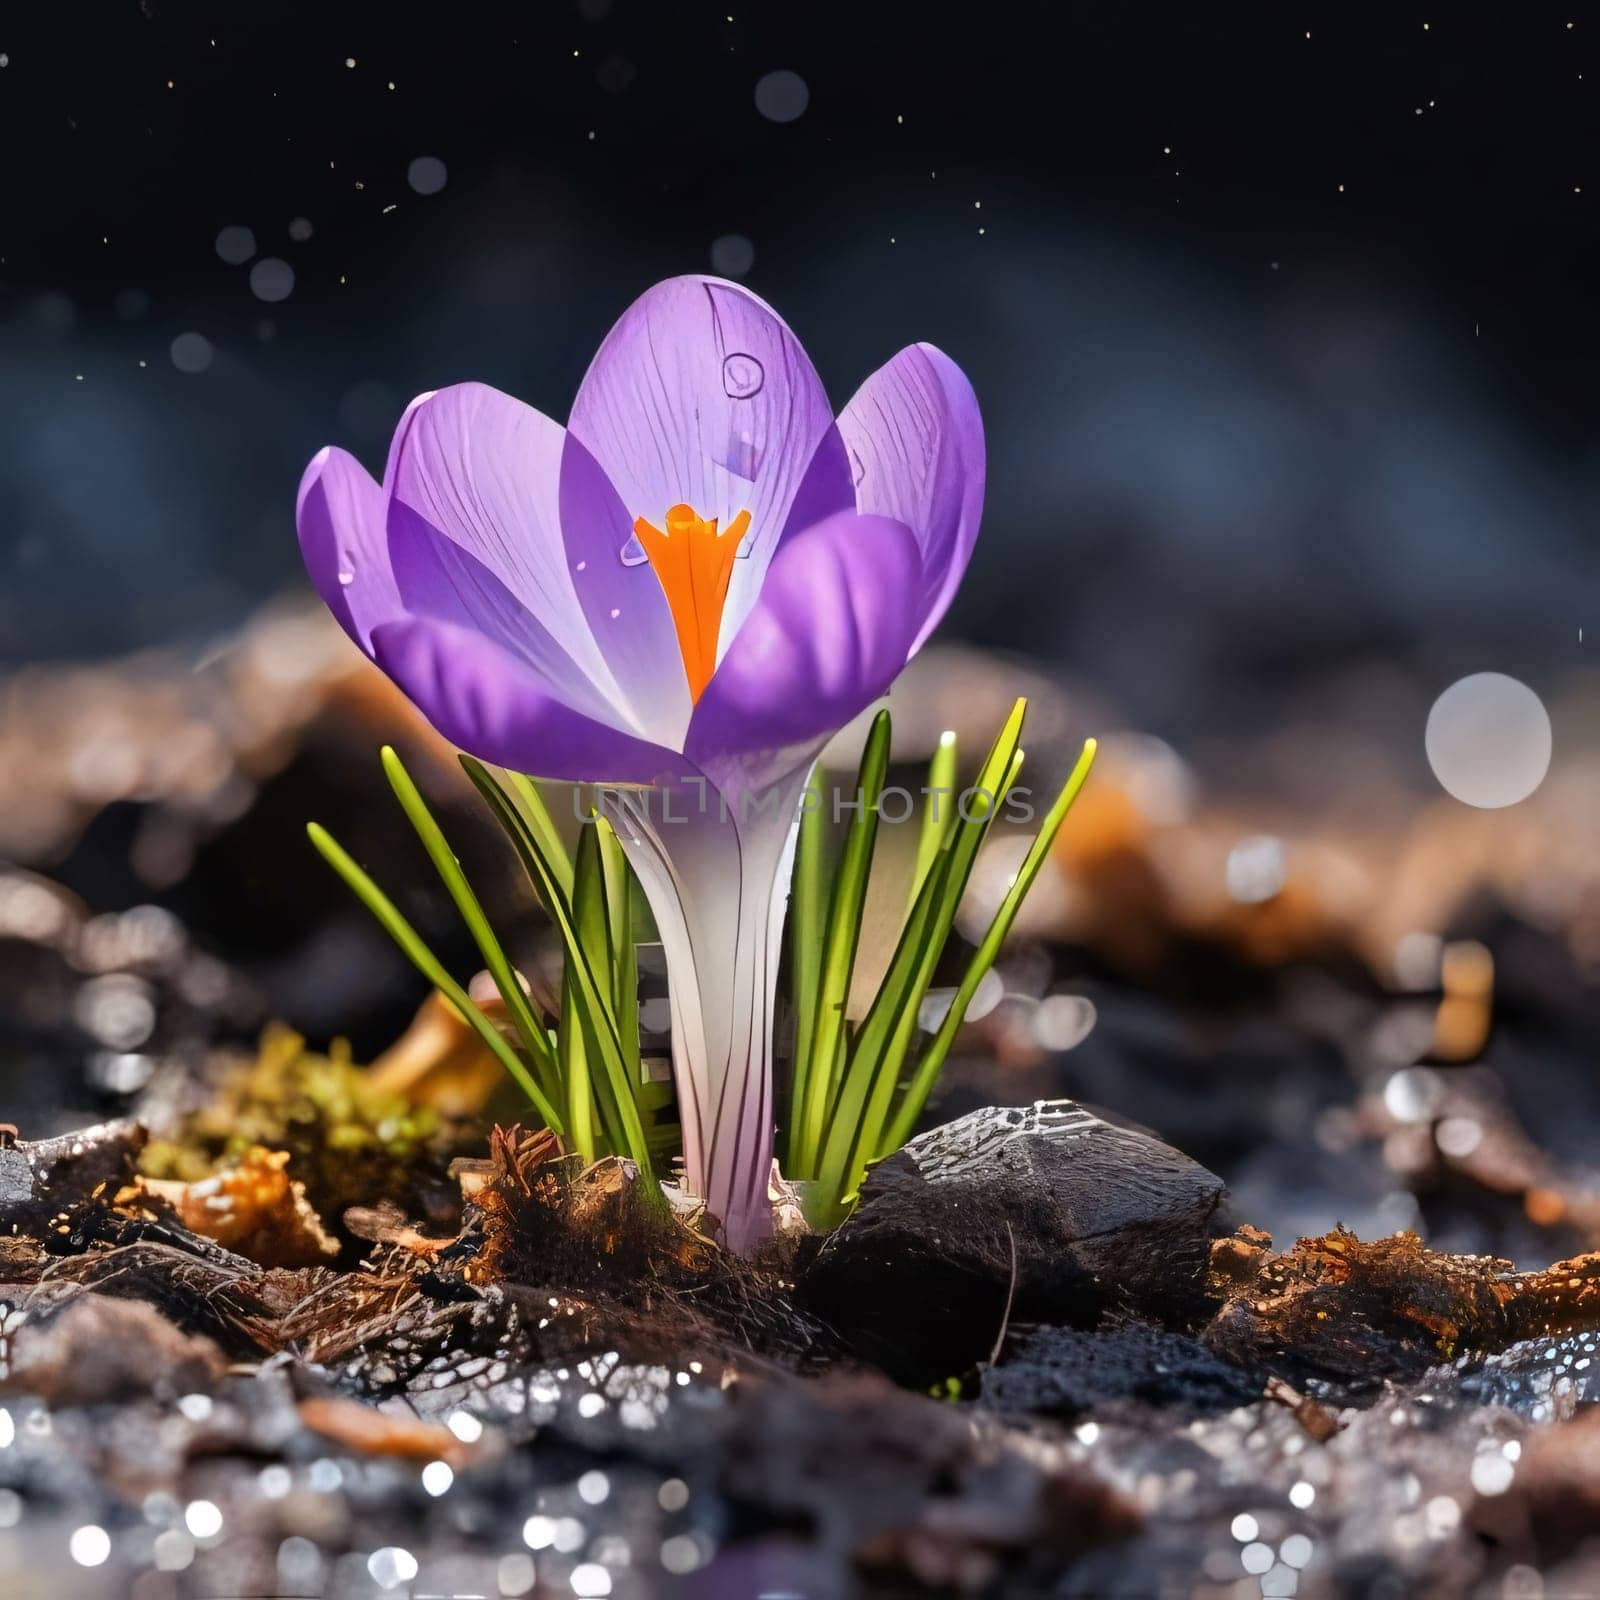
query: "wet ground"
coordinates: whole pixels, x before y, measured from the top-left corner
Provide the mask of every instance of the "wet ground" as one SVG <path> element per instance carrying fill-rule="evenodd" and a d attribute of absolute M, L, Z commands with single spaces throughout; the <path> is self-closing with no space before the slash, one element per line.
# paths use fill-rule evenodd
<path fill-rule="evenodd" d="M 1587 1252 L 1600 1246 L 1593 1041 L 1600 1018 L 1600 871 L 1592 851 L 1595 769 L 1578 761 L 1511 813 L 1447 810 L 1370 754 L 1359 819 L 1260 774 L 1294 767 L 1290 752 L 1257 749 L 1230 786 L 1141 735 L 1115 736 L 1018 943 L 983 997 L 930 1121 L 974 1120 L 882 1170 L 860 1216 L 836 1239 L 734 1274 L 687 1245 L 595 1270 L 583 1219 L 522 1211 L 510 1255 L 449 1163 L 487 1154 L 478 1113 L 509 1118 L 449 1039 L 408 1028 L 425 996 L 301 841 L 314 816 L 398 879 L 416 862 L 370 753 L 402 712 L 304 613 L 271 610 L 201 671 L 156 660 L 32 676 L 8 685 L 0 791 L 0 1108 L 28 1146 L 114 1118 L 141 1117 L 155 1140 L 120 1134 L 0 1155 L 9 1236 L 0 1263 L 0 1593 L 167 1596 L 444 1594 L 1577 1595 L 1600 1592 L 1596 1329 Z M 270 1021 L 380 1061 L 383 1095 L 335 1106 L 314 1076 L 298 1080 L 287 1120 L 249 1075 Z M 530 972 L 548 959 L 538 927 L 436 750 L 414 727 L 410 748 Z M 239 1129 L 292 1155 L 282 1179 L 249 1169 L 263 1227 L 219 1240 L 203 1168 L 239 1162 Z M 983 716 L 1007 672 L 956 661 L 954 699 L 931 669 L 914 689 L 929 729 Z M 471 959 L 417 870 L 404 908 L 462 972 Z M 1040 685 L 1039 726 L 1064 745 L 1091 714 L 1089 701 Z M 1064 1111 L 984 1113 L 1069 1098 Z"/>

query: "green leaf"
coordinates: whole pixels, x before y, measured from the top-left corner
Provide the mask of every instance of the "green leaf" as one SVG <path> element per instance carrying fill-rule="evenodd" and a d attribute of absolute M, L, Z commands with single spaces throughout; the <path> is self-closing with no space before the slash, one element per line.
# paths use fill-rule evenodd
<path fill-rule="evenodd" d="M 841 1221 L 863 1173 L 869 1154 L 878 1148 L 902 1066 L 916 1031 L 918 1011 L 950 931 L 975 859 L 993 816 L 995 803 L 1008 789 L 1022 758 L 1018 747 L 1027 702 L 1019 698 L 981 770 L 963 812 L 960 806 L 913 908 L 880 989 L 853 1042 L 843 1080 L 822 1147 L 815 1201 L 820 1221 Z"/>
<path fill-rule="evenodd" d="M 638 1119 L 637 1144 L 646 1147 L 642 1118 L 638 1118 L 637 1087 L 629 1063 L 637 1054 L 629 1051 L 617 1023 L 615 1004 L 616 992 L 612 911 L 608 903 L 599 818 L 594 815 L 581 831 L 575 862 L 572 912 L 581 950 L 591 972 L 606 973 L 608 981 L 601 999 L 613 1026 L 617 1028 L 619 1049 L 614 1072 L 604 1049 L 596 1050 L 602 1071 L 592 1084 L 608 1148 L 626 1153 L 635 1136 L 626 1125 L 630 1110 Z M 599 1024 L 580 1003 L 576 1012 L 588 1038 L 593 1036 Z M 569 961 L 567 971 L 581 983 L 575 964 Z"/>
<path fill-rule="evenodd" d="M 806 1101 L 807 1083 L 812 1064 L 813 1034 L 822 966 L 829 879 L 825 845 L 826 823 L 821 810 L 819 787 L 822 770 L 819 766 L 812 769 L 800 818 L 788 922 L 790 947 L 792 1004 L 795 1016 L 794 1067 L 787 1129 L 787 1160 L 784 1168 L 791 1176 L 799 1174 L 805 1140 L 801 1130 L 801 1113 Z"/>
<path fill-rule="evenodd" d="M 320 824 L 308 823 L 307 832 L 311 843 L 346 883 L 420 972 L 448 999 L 529 1098 L 548 1127 L 558 1134 L 565 1134 L 564 1121 L 507 1040 L 452 977 L 385 894 Z"/>
<path fill-rule="evenodd" d="M 803 1075 L 798 1075 L 793 1120 L 797 1138 L 791 1141 L 792 1177 L 812 1178 L 821 1147 L 825 1122 L 838 1091 L 838 1066 L 843 1054 L 845 1013 L 860 936 L 865 899 L 879 820 L 879 803 L 888 765 L 891 736 L 890 713 L 881 710 L 871 725 L 857 776 L 857 801 L 835 876 L 813 1019 L 810 1051 Z"/>
<path fill-rule="evenodd" d="M 395 794 L 474 939 L 548 1096 L 555 1098 L 555 1063 L 544 1026 L 535 1014 L 520 979 L 510 963 L 458 861 L 415 784 L 392 746 L 384 746 L 381 751 L 382 766 Z"/>
<path fill-rule="evenodd" d="M 1097 750 L 1097 741 L 1090 739 L 1086 743 L 1062 790 L 1053 803 L 984 936 L 970 960 L 949 1009 L 916 1068 L 873 1159 L 881 1159 L 907 1142 L 925 1105 L 980 982 L 992 966 L 1014 922 L 1022 902 L 1042 868 L 1055 839 L 1092 768 Z"/>
<path fill-rule="evenodd" d="M 557 1043 L 562 1092 L 573 1144 L 585 1165 L 592 1164 L 600 1152 L 596 1131 L 596 1105 L 589 1065 L 588 1032 L 583 1023 L 581 994 L 573 962 L 564 964 L 561 987 L 561 1015 Z"/>
<path fill-rule="evenodd" d="M 634 932 L 633 877 L 621 843 L 610 820 L 598 813 L 592 825 L 599 849 L 608 922 L 609 964 L 613 983 L 612 1003 L 624 1060 L 636 1085 L 640 1082 L 639 1047 L 637 949 Z"/>
<path fill-rule="evenodd" d="M 554 868 L 518 810 L 483 763 L 463 753 L 460 762 L 507 832 L 561 936 L 566 964 L 575 984 L 585 1043 L 597 1058 L 601 1072 L 611 1085 L 627 1086 L 628 1076 L 616 1022 L 609 1005 L 610 981 L 602 986 L 595 973 L 576 924 L 572 904 L 557 882 Z M 653 1171 L 642 1121 L 630 1085 L 616 1108 L 621 1151 L 636 1162 L 646 1177 Z M 649 1190 L 659 1198 L 659 1191 L 651 1184 Z M 574 894 L 579 889 L 575 867 Z"/>
<path fill-rule="evenodd" d="M 952 829 L 957 810 L 958 793 L 956 786 L 958 755 L 956 735 L 948 730 L 941 736 L 930 762 L 928 778 L 928 803 L 922 814 L 908 907 L 913 905 L 937 859 L 941 845 Z"/>
<path fill-rule="evenodd" d="M 495 767 L 491 769 L 499 781 L 502 791 L 538 845 L 555 881 L 570 903 L 573 890 L 574 862 L 561 834 L 535 781 L 526 775 L 509 769 Z"/>

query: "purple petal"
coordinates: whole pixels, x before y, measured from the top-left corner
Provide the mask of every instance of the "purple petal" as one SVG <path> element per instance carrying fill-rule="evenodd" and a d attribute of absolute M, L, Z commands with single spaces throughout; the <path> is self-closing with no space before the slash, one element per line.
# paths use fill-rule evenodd
<path fill-rule="evenodd" d="M 407 530 L 434 529 L 467 557 L 454 561 L 449 550 L 435 548 L 435 567 L 447 568 L 454 597 L 444 619 L 478 624 L 502 643 L 524 614 L 532 618 L 538 643 L 530 648 L 534 657 L 593 684 L 606 699 L 617 699 L 617 687 L 580 607 L 566 559 L 560 524 L 560 481 L 566 430 L 534 409 L 484 384 L 463 382 L 414 401 L 398 430 L 388 473 L 395 510 L 390 513 L 389 536 L 397 563 Z M 408 609 L 429 611 L 422 590 L 401 580 Z M 570 698 L 583 697 L 576 685 Z"/>
<path fill-rule="evenodd" d="M 646 736 L 668 746 L 679 747 L 690 718 L 691 702 L 676 631 L 660 582 L 649 564 L 625 565 L 620 554 L 633 537 L 633 521 L 607 476 L 582 443 L 569 432 L 562 458 L 559 493 L 561 521 L 578 600 L 587 624 L 600 647 L 634 725 Z"/>
<path fill-rule="evenodd" d="M 679 756 L 586 716 L 551 696 L 535 672 L 479 633 L 446 622 L 409 618 L 380 625 L 372 635 L 374 659 L 446 739 L 481 759 L 539 777 L 572 782 L 650 783 L 681 772 L 684 764 Z"/>
<path fill-rule="evenodd" d="M 717 781 L 766 782 L 806 754 L 883 693 L 904 665 L 922 615 L 919 602 L 921 563 L 916 539 L 906 525 L 884 517 L 841 512 L 786 541 L 772 562 L 757 603 L 727 650 L 695 712 L 684 753 Z"/>
<path fill-rule="evenodd" d="M 920 344 L 905 348 L 866 381 L 839 416 L 839 427 L 850 454 L 859 510 L 899 519 L 913 530 L 922 549 L 922 615 L 917 632 L 917 648 L 941 619 L 958 587 L 978 533 L 985 480 L 985 455 L 981 417 L 972 387 L 957 365 L 932 345 Z"/>
<path fill-rule="evenodd" d="M 855 509 L 855 492 L 850 473 L 847 453 L 837 425 L 829 424 L 795 492 L 778 539 L 764 557 L 749 557 L 736 562 L 722 619 L 721 640 L 724 649 L 731 642 L 757 598 L 772 556 L 788 539 L 837 512 Z"/>
<path fill-rule="evenodd" d="M 625 512 L 628 534 L 639 516 L 661 527 L 668 509 L 682 502 L 725 527 L 742 510 L 752 517 L 742 556 L 758 579 L 783 532 L 791 507 L 832 421 L 831 408 L 813 366 L 795 336 L 771 308 L 747 290 L 719 279 L 694 276 L 666 280 L 639 297 L 607 336 L 582 382 L 571 413 L 568 431 L 585 446 L 615 487 Z M 569 557 L 617 565 L 622 547 L 610 529 L 564 523 Z"/>
<path fill-rule="evenodd" d="M 372 628 L 401 614 L 400 600 L 389 564 L 384 528 L 384 491 L 349 452 L 327 446 L 314 457 L 304 473 L 297 496 L 296 519 L 300 547 L 309 576 L 326 605 L 350 637 L 369 655 Z"/>
<path fill-rule="evenodd" d="M 389 557 L 404 613 L 479 633 L 535 673 L 549 695 L 598 720 L 623 728 L 625 721 L 543 625 L 489 568 L 398 499 L 389 501 Z"/>

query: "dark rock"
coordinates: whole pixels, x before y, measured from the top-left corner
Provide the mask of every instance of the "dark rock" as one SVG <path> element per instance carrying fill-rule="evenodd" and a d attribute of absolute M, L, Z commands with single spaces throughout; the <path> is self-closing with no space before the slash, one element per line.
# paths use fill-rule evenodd
<path fill-rule="evenodd" d="M 1219 1214 L 1225 1187 L 1216 1176 L 1151 1135 L 1113 1126 L 1068 1100 L 1019 1108 L 990 1108 L 919 1136 L 869 1174 L 858 1210 L 822 1247 L 804 1279 L 806 1299 L 862 1354 L 906 1382 L 929 1383 L 962 1371 L 989 1356 L 1008 1314 L 1017 1321 L 1092 1327 L 1111 1309 L 1170 1325 L 1184 1326 L 1207 1313 L 1206 1264 L 1211 1240 L 1226 1229 Z"/>
<path fill-rule="evenodd" d="M 982 1402 L 996 1410 L 1071 1418 L 1112 1402 L 1135 1401 L 1197 1414 L 1225 1411 L 1261 1398 L 1264 1378 L 1217 1356 L 1192 1336 L 1136 1324 L 1101 1332 L 1056 1328 L 1040 1328 L 1020 1340 L 1004 1362 L 982 1374 Z"/>
<path fill-rule="evenodd" d="M 115 1121 L 41 1141 L 0 1140 L 0 1224 L 26 1229 L 38 1227 L 75 1202 L 86 1200 L 103 1184 L 119 1185 L 132 1179 L 135 1159 L 146 1143 L 146 1130 L 135 1122 Z"/>

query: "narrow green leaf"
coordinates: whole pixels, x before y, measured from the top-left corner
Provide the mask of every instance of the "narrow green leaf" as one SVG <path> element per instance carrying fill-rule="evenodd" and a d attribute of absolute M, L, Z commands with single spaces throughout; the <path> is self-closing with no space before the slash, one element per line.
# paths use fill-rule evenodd
<path fill-rule="evenodd" d="M 385 745 L 381 751 L 382 766 L 395 794 L 474 939 L 547 1093 L 554 1099 L 555 1066 L 544 1027 L 534 1012 L 520 979 L 510 963 L 460 865 L 426 803 L 394 749 Z"/>
<path fill-rule="evenodd" d="M 611 942 L 613 930 L 602 857 L 598 818 L 593 816 L 581 830 L 575 860 L 572 902 L 573 920 L 582 954 L 592 972 L 605 974 L 606 980 L 601 999 L 615 1027 L 615 988 Z M 637 1110 L 636 1087 L 627 1072 L 627 1052 L 618 1027 L 620 1072 L 610 1073 L 601 1056 L 601 1072 L 592 1084 L 605 1144 L 610 1150 L 626 1153 L 628 1137 L 624 1127 L 623 1102 Z M 580 999 L 578 1014 L 588 1036 L 598 1024 L 586 1015 Z M 569 974 L 577 979 L 576 963 L 568 962 Z"/>
<path fill-rule="evenodd" d="M 521 815 L 483 763 L 464 754 L 459 758 L 465 771 L 484 796 L 511 839 L 560 934 L 566 963 L 577 986 L 586 1041 L 609 1083 L 620 1086 L 627 1084 L 627 1070 L 614 1016 L 608 1002 L 610 983 L 602 988 L 580 938 L 570 902 L 557 883 L 553 869 Z M 621 1136 L 621 1149 L 640 1166 L 642 1175 L 652 1173 L 643 1125 L 630 1087 L 616 1108 Z"/>
<path fill-rule="evenodd" d="M 323 827 L 311 822 L 306 827 L 311 843 L 358 897 L 418 970 L 451 1002 L 528 1097 L 548 1127 L 560 1135 L 565 1133 L 564 1121 L 507 1040 L 452 977 L 385 894 Z"/>
<path fill-rule="evenodd" d="M 797 1107 L 798 1146 L 793 1151 L 795 1178 L 813 1177 L 828 1110 L 837 1093 L 837 1064 L 842 1058 L 841 1042 L 879 819 L 879 803 L 887 771 L 891 739 L 891 723 L 888 711 L 880 711 L 871 726 L 857 775 L 857 803 L 835 875 L 811 1037 L 811 1053 L 804 1077 L 804 1098 Z"/>
<path fill-rule="evenodd" d="M 526 775 L 509 769 L 495 767 L 491 769 L 500 781 L 502 790 L 536 841 L 556 883 L 570 902 L 573 889 L 574 862 L 562 836 L 535 781 Z"/>
<path fill-rule="evenodd" d="M 1062 790 L 1053 803 L 984 936 L 968 964 L 948 1012 L 916 1068 L 873 1159 L 881 1159 L 907 1142 L 935 1083 L 980 982 L 996 960 L 1025 897 L 1037 877 L 1067 815 L 1090 774 L 1097 751 L 1097 741 L 1090 739 L 1086 743 Z"/>
<path fill-rule="evenodd" d="M 915 863 L 909 894 L 908 909 L 913 905 L 936 860 L 941 846 L 954 825 L 958 798 L 956 783 L 958 764 L 957 740 L 953 731 L 946 731 L 941 736 L 930 762 L 927 787 L 928 801 L 921 818 Z"/>
<path fill-rule="evenodd" d="M 823 769 L 819 766 L 812 769 L 800 818 L 788 922 L 792 1003 L 795 1019 L 795 1039 L 789 1113 L 786 1126 L 787 1148 L 786 1172 L 798 1176 L 805 1140 L 801 1130 L 802 1109 L 806 1102 L 808 1076 L 812 1067 L 813 1035 L 826 930 L 824 925 L 829 883 L 825 844 L 826 830 L 819 789 Z"/>
<path fill-rule="evenodd" d="M 820 1153 L 817 1201 L 820 1221 L 840 1221 L 865 1168 L 867 1154 L 877 1149 L 901 1067 L 915 1034 L 917 1014 L 952 925 L 979 848 L 992 820 L 994 805 L 1009 787 L 1022 757 L 1018 747 L 1027 702 L 1019 698 L 981 770 L 964 813 L 960 808 L 916 901 L 886 975 L 854 1041 Z"/>
<path fill-rule="evenodd" d="M 637 949 L 634 934 L 633 878 L 623 847 L 610 820 L 598 813 L 592 825 L 599 849 L 608 919 L 609 966 L 612 978 L 612 1008 L 616 1019 L 622 1054 L 636 1088 L 640 1082 L 639 1049 Z"/>
<path fill-rule="evenodd" d="M 561 1075 L 561 1086 L 573 1144 L 585 1164 L 591 1164 L 600 1152 L 596 1136 L 596 1109 L 589 1064 L 588 1031 L 584 1026 L 581 995 L 574 965 L 569 962 L 563 968 L 561 988 L 561 1016 L 557 1044 Z"/>

